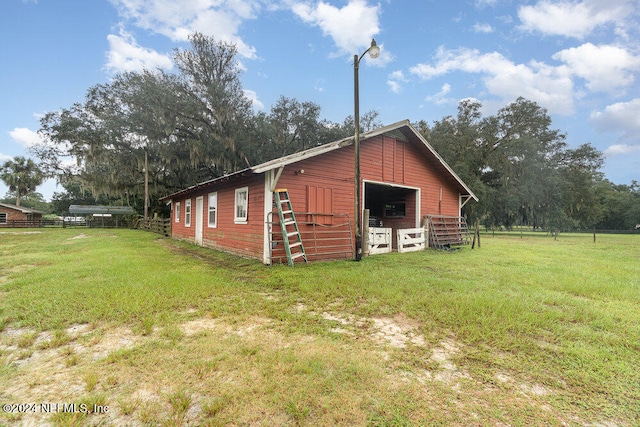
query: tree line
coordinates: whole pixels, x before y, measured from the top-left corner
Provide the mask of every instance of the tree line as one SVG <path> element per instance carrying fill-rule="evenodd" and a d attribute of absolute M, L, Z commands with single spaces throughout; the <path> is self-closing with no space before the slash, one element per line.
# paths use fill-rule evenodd
<path fill-rule="evenodd" d="M 33 149 L 46 173 L 57 178 L 66 189 L 115 198 L 124 204 L 140 207 L 143 190 L 144 171 L 149 174 L 151 211 L 161 212 L 163 208 L 157 201 L 159 197 L 203 181 L 353 134 L 353 117 L 348 117 L 342 124 L 320 119 L 320 106 L 311 102 L 303 102 L 282 96 L 268 113 L 254 113 L 249 99 L 245 96 L 240 79 L 241 74 L 235 45 L 196 33 L 190 37 L 191 47 L 184 50 L 175 49 L 173 56 L 177 71 L 173 73 L 157 70 L 123 73 L 115 76 L 111 82 L 94 86 L 88 90 L 85 100 L 63 109 L 47 113 L 41 120 L 40 134 L 46 142 Z M 363 116 L 362 127 L 367 130 L 381 125 L 374 111 Z"/>
<path fill-rule="evenodd" d="M 523 225 L 554 232 L 569 230 L 598 228 L 616 230 L 633 229 L 640 221 L 640 186 L 635 180 L 629 185 L 616 185 L 605 179 L 601 170 L 604 160 L 603 153 L 587 143 L 571 149 L 566 142 L 566 135 L 551 127 L 551 119 L 544 108 L 529 100 L 520 98 L 487 118 L 482 116 L 480 103 L 474 100 L 464 100 L 459 103 L 457 117 L 448 116 L 430 125 L 421 120 L 417 125 L 418 129 L 480 199 L 479 204 L 469 203 L 465 206 L 467 216 L 473 221 L 477 220 L 488 228 L 504 227 L 508 229 Z"/>
<path fill-rule="evenodd" d="M 241 85 L 241 70 L 235 45 L 196 33 L 190 37 L 190 48 L 174 50 L 175 72 L 148 70 L 118 74 L 110 82 L 89 87 L 84 101 L 45 115 L 41 120 L 40 134 L 44 143 L 32 148 L 43 174 L 57 178 L 66 191 L 54 194 L 52 208 L 62 214 L 72 204 L 126 204 L 141 212 L 144 201 L 144 174 L 149 176 L 150 212 L 166 214 L 167 207 L 158 203 L 160 197 L 197 183 L 305 149 L 353 135 L 355 129 L 352 115 L 340 123 L 323 120 L 319 105 L 281 96 L 268 112 L 255 112 Z M 431 124 L 421 121 L 414 125 L 478 196 L 481 202 L 466 204 L 464 213 L 473 222 L 476 218 L 488 227 L 528 225 L 545 229 L 598 228 L 627 229 L 640 222 L 640 189 L 636 181 L 629 186 L 613 185 L 602 176 L 603 155 L 588 143 L 573 149 L 567 146 L 564 134 L 551 128 L 551 120 L 543 108 L 528 100 L 518 99 L 492 116 L 482 117 L 480 103 L 467 100 L 460 103 L 457 117 L 446 117 Z M 381 126 L 376 111 L 363 114 L 360 123 L 362 132 Z"/>

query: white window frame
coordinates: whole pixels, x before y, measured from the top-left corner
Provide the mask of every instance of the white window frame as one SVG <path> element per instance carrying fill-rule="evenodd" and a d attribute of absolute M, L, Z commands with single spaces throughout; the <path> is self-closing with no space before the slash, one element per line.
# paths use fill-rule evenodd
<path fill-rule="evenodd" d="M 174 214 L 175 216 L 174 220 L 177 224 L 178 223 L 180 222 L 181 204 L 180 202 L 176 202 L 175 206 L 175 210 Z"/>
<path fill-rule="evenodd" d="M 185 227 L 190 227 L 191 225 L 191 199 L 187 199 L 186 201 L 185 199 Z"/>
<path fill-rule="evenodd" d="M 218 192 L 213 192 L 208 194 L 208 228 L 217 228 L 217 218 L 218 208 L 217 210 Z M 211 218 L 212 212 L 214 217 L 213 221 L 212 223 Z"/>
<path fill-rule="evenodd" d="M 235 190 L 234 216 L 234 222 L 237 224 L 247 224 L 248 220 L 248 195 L 249 187 L 243 187 Z M 247 195 L 242 200 L 241 196 L 243 193 Z M 240 214 L 244 213 L 244 215 L 238 215 Z M 244 210 L 244 212 L 241 211 Z"/>

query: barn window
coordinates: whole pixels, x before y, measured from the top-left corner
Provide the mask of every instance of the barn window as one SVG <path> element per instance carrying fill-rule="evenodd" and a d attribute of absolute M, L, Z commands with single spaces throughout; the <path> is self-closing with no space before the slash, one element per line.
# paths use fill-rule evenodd
<path fill-rule="evenodd" d="M 217 192 L 212 192 L 214 193 L 209 193 L 208 200 L 208 227 L 213 228 L 217 228 Z"/>
<path fill-rule="evenodd" d="M 406 213 L 406 204 L 403 202 L 394 202 L 396 203 L 385 204 L 385 218 L 398 218 L 405 217 Z"/>
<path fill-rule="evenodd" d="M 191 223 L 191 199 L 189 199 L 185 201 L 185 225 L 186 227 L 190 227 Z"/>
<path fill-rule="evenodd" d="M 244 187 L 235 190 L 235 203 L 234 222 L 241 224 L 246 224 L 248 216 L 248 187 Z"/>
<path fill-rule="evenodd" d="M 2 212 L 1 214 L 0 212 L 0 223 L 5 224 L 7 223 L 7 214 L 6 212 Z"/>
<path fill-rule="evenodd" d="M 332 205 L 333 199 L 332 188 L 309 186 L 307 188 L 307 212 L 315 214 L 308 221 L 314 221 L 321 224 L 332 224 L 332 218 L 333 209 Z"/>
<path fill-rule="evenodd" d="M 180 202 L 176 202 L 175 207 L 175 222 L 178 223 L 180 222 L 180 215 L 181 207 Z"/>

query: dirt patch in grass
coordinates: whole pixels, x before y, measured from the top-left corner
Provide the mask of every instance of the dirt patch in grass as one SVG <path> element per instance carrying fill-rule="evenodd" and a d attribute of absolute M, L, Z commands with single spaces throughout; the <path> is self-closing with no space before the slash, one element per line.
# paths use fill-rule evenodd
<path fill-rule="evenodd" d="M 195 317 L 195 310 L 184 310 L 184 320 L 174 325 L 158 327 L 143 335 L 126 326 L 75 324 L 61 331 L 37 332 L 31 329 L 7 327 L 0 334 L 0 354 L 10 381 L 0 385 L 1 402 L 18 403 L 25 402 L 66 404 L 88 402 L 109 408 L 105 413 L 45 413 L 41 411 L 6 415 L 0 419 L 10 425 L 74 425 L 70 420 L 73 415 L 88 425 L 311 425 L 404 425 L 437 423 L 459 425 L 488 422 L 497 425 L 510 425 L 508 412 L 512 406 L 531 408 L 532 418 L 515 420 L 525 424 L 538 418 L 541 424 L 564 419 L 555 409 L 543 402 L 556 392 L 547 386 L 523 380 L 521 375 L 501 371 L 495 374 L 493 386 L 471 374 L 464 364 L 465 346 L 453 336 L 440 339 L 423 335 L 421 323 L 403 314 L 385 317 L 360 317 L 333 309 L 316 313 L 302 303 L 296 303 L 288 310 L 294 315 L 316 319 L 338 338 L 286 332 L 275 319 L 257 316 L 241 317 Z M 570 424 L 578 420 L 563 420 Z"/>
<path fill-rule="evenodd" d="M 73 240 L 86 239 L 92 237 L 82 233 L 81 234 L 71 237 L 66 240 L 70 241 L 68 240 Z"/>
<path fill-rule="evenodd" d="M 536 396 L 545 396 L 553 392 L 549 388 L 539 384 L 530 384 L 518 382 L 514 378 L 507 374 L 500 372 L 496 373 L 496 379 L 503 385 L 510 386 L 517 390 L 521 393 L 525 395 Z"/>
<path fill-rule="evenodd" d="M 380 342 L 384 342 L 393 347 L 398 348 L 405 348 L 410 343 L 417 346 L 425 346 L 426 342 L 424 337 L 417 332 L 419 325 L 415 322 L 401 314 L 390 318 L 371 318 L 374 331 L 372 336 Z"/>
<path fill-rule="evenodd" d="M 354 335 L 357 333 L 366 335 L 370 339 L 382 345 L 387 345 L 391 347 L 401 349 L 406 347 L 410 344 L 418 346 L 425 346 L 426 342 L 424 336 L 418 332 L 419 327 L 419 323 L 410 319 L 403 314 L 399 314 L 392 317 L 375 317 L 371 318 L 355 316 L 337 312 L 324 311 L 320 314 L 320 318 L 336 324 L 330 331 L 341 334 Z M 294 311 L 299 313 L 307 310 L 304 305 L 299 304 L 294 307 Z M 316 315 L 311 310 L 309 314 Z"/>
<path fill-rule="evenodd" d="M 4 415 L 0 419 L 11 425 L 64 425 L 74 414 L 70 412 L 61 413 L 63 406 L 57 406 L 53 414 L 42 410 L 44 404 L 79 404 L 86 399 L 97 399 L 108 394 L 108 414 L 75 414 L 92 417 L 90 423 L 110 425 L 145 425 L 171 421 L 172 425 L 199 424 L 202 419 L 218 412 L 215 407 L 227 398 L 223 396 L 217 398 L 183 391 L 190 387 L 190 381 L 164 379 L 165 372 L 170 376 L 169 369 L 163 365 L 156 367 L 147 365 L 155 352 L 152 348 L 158 346 L 161 352 L 166 352 L 167 341 L 160 327 L 147 335 L 135 334 L 131 328 L 118 326 L 78 324 L 61 331 L 38 332 L 32 329 L 8 327 L 0 333 L 0 356 L 3 366 L 11 371 L 10 381 L 0 386 L 1 403 L 38 403 L 37 410 Z M 205 317 L 186 321 L 178 326 L 184 337 L 177 346 L 187 346 L 203 341 L 240 343 L 237 351 L 244 357 L 252 357 L 266 347 L 273 349 L 286 347 L 285 339 L 269 328 L 273 320 L 265 318 L 252 318 L 239 321 L 232 319 L 214 319 Z M 221 376 L 217 366 L 220 362 L 205 353 L 188 364 L 200 378 Z M 242 372 L 229 368 L 222 381 L 227 387 L 247 381 Z M 237 414 L 245 410 L 226 401 L 226 411 Z M 58 346 L 48 344 L 64 334 L 65 342 Z M 286 424 L 289 417 L 282 414 L 271 414 Z M 170 363 L 179 365 L 185 361 L 178 358 Z M 129 371 L 132 362 L 138 367 Z M 144 375 L 146 370 L 153 375 Z"/>
<path fill-rule="evenodd" d="M 385 365 L 374 368 L 361 363 L 358 353 L 345 352 L 341 343 L 322 342 L 310 335 L 286 335 L 278 331 L 273 319 L 258 317 L 242 319 L 200 317 L 179 323 L 182 339 L 169 342 L 160 327 L 147 335 L 135 334 L 129 327 L 85 324 L 74 325 L 62 331 L 37 331 L 7 327 L 0 335 L 1 354 L 5 366 L 12 371 L 9 382 L 0 386 L 2 401 L 70 404 L 91 401 L 105 402 L 109 413 L 82 414 L 91 424 L 120 425 L 158 424 L 169 420 L 176 425 L 197 425 L 209 420 L 253 424 L 258 423 L 299 424 L 312 417 L 327 421 L 322 414 L 335 404 L 331 399 L 354 402 L 354 407 L 341 412 L 342 424 L 360 423 L 366 421 L 366 413 L 357 403 L 363 396 L 347 396 L 350 390 L 333 390 L 331 397 L 314 396 L 315 388 L 331 390 L 335 381 L 349 383 L 356 387 L 373 380 L 367 373 L 374 369 L 381 375 Z M 8 425 L 60 425 L 74 414 L 46 413 L 39 411 L 5 415 Z M 373 341 L 386 346 L 402 328 L 386 319 L 378 323 L 364 319 Z M 382 363 L 384 350 L 364 353 L 366 358 Z M 66 341 L 58 346 L 49 344 L 63 335 Z M 256 409 L 248 412 L 247 405 L 252 405 Z M 29 337 L 21 347 L 17 344 Z M 293 388 L 293 395 L 286 395 Z"/>
<path fill-rule="evenodd" d="M 200 318 L 202 319 L 197 319 L 186 322 L 181 325 L 181 329 L 186 336 L 190 336 L 205 331 L 216 330 L 221 327 L 220 322 L 215 319 L 207 318 Z"/>

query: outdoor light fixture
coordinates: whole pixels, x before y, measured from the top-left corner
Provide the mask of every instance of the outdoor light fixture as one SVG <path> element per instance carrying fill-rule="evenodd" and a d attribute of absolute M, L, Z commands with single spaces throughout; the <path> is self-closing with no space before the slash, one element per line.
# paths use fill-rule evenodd
<path fill-rule="evenodd" d="M 360 175 L 360 161 L 359 138 L 359 63 L 367 52 L 373 60 L 378 57 L 380 53 L 380 49 L 377 45 L 375 39 L 372 39 L 370 47 L 361 55 L 354 55 L 354 124 L 355 128 L 354 141 L 354 151 L 355 163 L 354 167 L 355 177 L 355 221 L 356 225 L 355 236 L 355 260 L 359 262 L 362 258 L 362 237 L 361 226 L 360 203 L 361 196 Z"/>
<path fill-rule="evenodd" d="M 375 39 L 372 39 L 371 45 L 370 47 L 365 53 L 368 51 L 371 58 L 374 59 L 378 58 L 378 57 L 380 53 L 380 49 L 377 45 Z"/>

